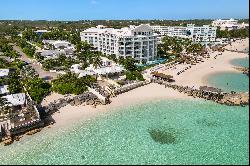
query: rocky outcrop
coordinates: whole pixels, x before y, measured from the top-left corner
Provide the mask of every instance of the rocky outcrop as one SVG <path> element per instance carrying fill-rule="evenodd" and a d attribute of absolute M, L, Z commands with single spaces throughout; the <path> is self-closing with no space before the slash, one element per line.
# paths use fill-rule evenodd
<path fill-rule="evenodd" d="M 104 105 L 108 102 L 104 101 L 100 101 L 97 96 L 90 92 L 86 92 L 86 93 L 81 94 L 72 98 L 62 98 L 56 101 L 50 103 L 48 106 L 44 107 L 43 108 L 47 114 L 53 114 L 53 113 L 58 111 L 63 107 L 64 107 L 69 104 L 72 106 L 78 106 L 83 104 L 90 105 Z"/>
<path fill-rule="evenodd" d="M 228 93 L 230 94 L 225 94 L 224 97 L 218 102 L 225 104 L 233 106 L 236 105 L 240 106 L 241 105 L 248 105 L 249 103 L 249 93 Z"/>
<path fill-rule="evenodd" d="M 4 147 L 5 146 L 12 144 L 14 141 L 12 138 L 13 137 L 8 136 L 10 137 L 5 137 L 3 140 Z"/>
<path fill-rule="evenodd" d="M 243 72 L 243 74 L 247 74 L 245 75 L 249 76 L 249 68 L 243 67 L 235 67 L 236 70 Z"/>
<path fill-rule="evenodd" d="M 165 86 L 186 94 L 195 98 L 197 98 L 196 97 L 214 101 L 218 103 L 227 105 L 232 106 L 238 106 L 249 105 L 249 93 L 237 93 L 233 92 L 229 93 L 223 92 L 219 89 L 211 87 L 200 87 L 200 89 L 197 89 L 186 86 L 182 86 L 165 83 L 162 81 L 154 81 L 157 83 L 165 85 Z"/>
<path fill-rule="evenodd" d="M 27 132 L 26 135 L 32 135 L 41 131 L 41 128 L 37 128 L 39 129 L 34 129 L 30 131 Z"/>

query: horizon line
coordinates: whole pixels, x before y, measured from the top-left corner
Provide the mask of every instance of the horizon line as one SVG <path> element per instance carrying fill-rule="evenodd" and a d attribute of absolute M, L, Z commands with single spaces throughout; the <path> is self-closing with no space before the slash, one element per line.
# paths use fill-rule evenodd
<path fill-rule="evenodd" d="M 74 20 L 70 20 L 64 19 L 66 20 L 48 19 L 0 19 L 0 21 L 62 21 L 69 22 L 86 21 L 138 21 L 136 20 L 141 21 L 146 21 L 151 20 L 149 21 L 156 20 L 173 21 L 178 21 L 195 20 L 214 20 L 219 18 L 193 18 L 194 19 L 84 19 Z M 242 20 L 244 19 L 248 19 L 249 21 L 249 18 L 232 18 L 235 19 Z M 233 17 L 227 18 L 220 18 L 221 19 L 230 19 Z"/>

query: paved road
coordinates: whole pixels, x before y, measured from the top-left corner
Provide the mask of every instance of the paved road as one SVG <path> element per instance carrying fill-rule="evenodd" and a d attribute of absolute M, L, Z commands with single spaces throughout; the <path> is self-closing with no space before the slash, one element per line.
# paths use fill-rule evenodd
<path fill-rule="evenodd" d="M 20 59 L 28 63 L 36 70 L 39 75 L 40 78 L 53 78 L 53 79 L 57 77 L 58 74 L 57 73 L 53 73 L 48 71 L 43 70 L 42 67 L 43 66 L 41 66 L 29 58 L 28 57 L 25 53 L 23 53 L 20 47 L 14 45 L 13 48 L 15 50 L 21 55 Z"/>

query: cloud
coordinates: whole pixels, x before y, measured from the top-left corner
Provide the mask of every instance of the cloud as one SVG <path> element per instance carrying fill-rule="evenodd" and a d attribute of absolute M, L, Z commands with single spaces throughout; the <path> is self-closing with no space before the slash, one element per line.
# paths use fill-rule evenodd
<path fill-rule="evenodd" d="M 89 2 L 93 5 L 96 5 L 98 2 L 96 0 L 92 0 Z"/>

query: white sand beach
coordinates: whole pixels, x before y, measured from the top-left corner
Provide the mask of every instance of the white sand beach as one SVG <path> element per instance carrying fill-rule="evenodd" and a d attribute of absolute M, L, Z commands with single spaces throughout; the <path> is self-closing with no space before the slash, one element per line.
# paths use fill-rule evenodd
<path fill-rule="evenodd" d="M 244 58 L 248 56 L 246 53 L 239 53 L 227 51 L 224 51 L 221 56 L 220 54 L 217 58 L 218 59 L 211 58 L 209 59 L 205 62 L 194 66 L 189 70 L 188 70 L 181 75 L 180 75 L 176 77 L 175 76 L 176 84 L 183 85 L 193 86 L 193 85 L 197 86 L 206 85 L 210 84 L 207 81 L 207 77 L 212 74 L 222 72 L 241 72 L 237 70 L 236 70 L 232 64 L 230 63 L 233 59 Z"/>
<path fill-rule="evenodd" d="M 146 102 L 151 100 L 164 99 L 194 99 L 171 89 L 166 88 L 162 85 L 154 84 L 150 84 L 143 87 L 138 88 L 123 94 L 111 99 L 111 104 L 99 106 L 98 105 L 96 109 L 90 106 L 71 106 L 69 105 L 65 107 L 61 108 L 59 113 L 55 113 L 52 117 L 57 123 L 52 126 L 55 128 L 76 123 L 80 121 L 86 120 L 100 115 L 111 110 L 115 110 L 122 106 Z M 211 74 L 219 72 L 224 72 L 228 71 L 233 72 L 238 72 L 230 63 L 231 60 L 239 58 L 243 58 L 249 55 L 245 53 L 240 53 L 225 51 L 215 59 L 213 58 L 218 52 L 211 53 L 211 58 L 205 60 L 205 62 L 198 64 L 194 66 L 190 69 L 180 75 L 173 74 L 176 84 L 183 85 L 195 86 L 208 85 L 206 78 Z M 232 48 L 238 48 L 238 50 L 244 50 L 248 45 L 249 41 L 248 39 L 238 42 L 232 43 Z M 61 96 L 59 95 L 53 95 L 46 98 L 44 102 L 52 101 Z"/>
<path fill-rule="evenodd" d="M 247 39 L 237 40 L 230 45 L 225 46 L 225 49 L 232 50 L 241 51 L 245 51 L 246 48 L 249 47 L 249 38 L 245 38 Z"/>
<path fill-rule="evenodd" d="M 68 105 L 60 109 L 60 112 L 54 113 L 53 118 L 56 122 L 53 126 L 53 128 L 61 127 L 65 125 L 72 124 L 75 122 L 86 120 L 100 115 L 106 112 L 113 111 L 114 111 L 123 106 L 140 103 L 147 102 L 151 100 L 170 99 L 188 99 L 192 100 L 193 98 L 180 93 L 176 91 L 169 88 L 165 88 L 163 85 L 155 84 L 151 84 L 144 86 L 125 93 L 121 94 L 114 98 L 111 98 L 111 103 L 107 105 L 101 105 L 94 108 L 91 106 L 86 106 L 82 105 L 78 106 L 72 106 Z"/>
<path fill-rule="evenodd" d="M 195 86 L 208 85 L 207 79 L 209 75 L 216 73 L 223 72 L 241 72 L 237 70 L 236 70 L 232 64 L 231 63 L 232 60 L 241 58 L 245 58 L 249 56 L 247 53 L 242 53 L 227 51 L 221 53 L 223 54 L 218 56 L 221 52 L 215 52 L 210 52 L 210 58 L 204 60 L 205 62 L 194 65 L 183 73 L 177 76 L 177 72 L 184 68 L 184 66 L 180 65 L 174 70 L 163 70 L 159 71 L 164 73 L 172 75 L 178 85 L 191 86 Z M 249 44 L 249 40 L 247 39 L 243 39 L 245 40 L 237 41 L 232 43 L 232 46 L 228 45 L 225 48 L 229 49 L 238 48 L 238 51 L 243 51 Z M 214 57 L 218 55 L 215 59 Z"/>

